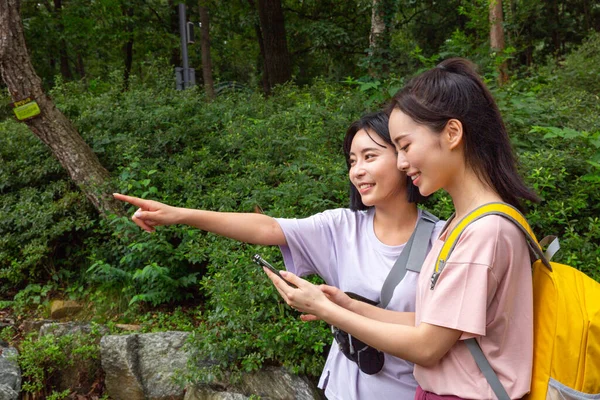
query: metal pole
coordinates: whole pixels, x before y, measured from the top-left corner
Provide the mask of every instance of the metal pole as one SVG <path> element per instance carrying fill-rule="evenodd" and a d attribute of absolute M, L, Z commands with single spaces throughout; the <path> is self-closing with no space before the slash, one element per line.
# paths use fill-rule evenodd
<path fill-rule="evenodd" d="M 187 48 L 186 27 L 186 6 L 182 3 L 178 3 L 179 24 L 181 41 L 182 55 L 183 69 L 182 73 L 183 77 L 183 89 L 187 89 L 189 86 L 189 81 L 188 58 Z"/>

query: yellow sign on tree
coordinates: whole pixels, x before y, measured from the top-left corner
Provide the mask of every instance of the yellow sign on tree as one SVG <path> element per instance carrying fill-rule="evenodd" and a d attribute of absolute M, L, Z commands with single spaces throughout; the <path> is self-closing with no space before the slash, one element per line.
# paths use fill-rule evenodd
<path fill-rule="evenodd" d="M 16 116 L 18 120 L 23 121 L 34 117 L 40 114 L 40 109 L 36 101 L 30 97 L 24 99 L 10 104 L 11 105 Z"/>

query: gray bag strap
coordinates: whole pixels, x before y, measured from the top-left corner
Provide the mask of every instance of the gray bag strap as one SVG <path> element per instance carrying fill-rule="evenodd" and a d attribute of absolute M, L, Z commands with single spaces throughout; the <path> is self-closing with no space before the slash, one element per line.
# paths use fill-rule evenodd
<path fill-rule="evenodd" d="M 440 220 L 426 210 L 421 210 L 421 215 L 416 227 L 397 260 L 388 275 L 381 289 L 380 302 L 380 307 L 385 308 L 391 299 L 395 288 L 404 277 L 408 269 L 419 274 L 422 265 L 428 252 L 430 239 L 436 224 Z"/>
<path fill-rule="evenodd" d="M 476 362 L 479 368 L 491 387 L 498 400 L 511 400 L 495 372 L 489 363 L 482 350 L 475 338 L 465 340 L 465 343 Z"/>

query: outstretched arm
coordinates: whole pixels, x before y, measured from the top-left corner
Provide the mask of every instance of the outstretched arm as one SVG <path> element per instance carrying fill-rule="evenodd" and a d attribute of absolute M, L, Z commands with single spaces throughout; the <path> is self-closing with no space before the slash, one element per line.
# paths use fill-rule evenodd
<path fill-rule="evenodd" d="M 287 304 L 300 311 L 312 314 L 325 321 L 340 328 L 356 337 L 362 341 L 384 352 L 404 359 L 426 367 L 435 365 L 459 339 L 463 332 L 427 323 L 422 323 L 417 326 L 409 326 L 398 323 L 378 321 L 351 311 L 329 300 L 319 287 L 286 271 L 281 271 L 282 276 L 287 280 L 296 285 L 297 289 L 290 287 L 278 277 L 269 271 L 265 270 Z"/>
<path fill-rule="evenodd" d="M 156 226 L 162 225 L 183 224 L 243 242 L 264 245 L 286 245 L 285 236 L 280 226 L 274 218 L 263 214 L 253 213 L 229 213 L 174 207 L 155 201 L 115 193 L 113 196 L 117 199 L 131 204 L 139 208 L 132 217 L 133 221 L 143 229 L 149 232 L 153 232 Z"/>

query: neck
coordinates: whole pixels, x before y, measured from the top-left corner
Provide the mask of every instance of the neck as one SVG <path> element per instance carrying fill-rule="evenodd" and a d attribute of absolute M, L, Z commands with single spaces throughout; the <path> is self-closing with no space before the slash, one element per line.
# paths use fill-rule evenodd
<path fill-rule="evenodd" d="M 453 201 L 456 214 L 456 221 L 458 221 L 476 208 L 487 203 L 494 202 L 499 202 L 503 201 L 493 188 L 480 180 L 473 171 L 467 170 L 455 179 L 454 184 L 449 186 L 447 190 Z"/>
<path fill-rule="evenodd" d="M 380 241 L 387 245 L 398 245 L 406 243 L 413 231 L 415 226 L 418 214 L 418 210 L 415 204 L 407 201 L 397 202 L 388 206 L 375 206 L 374 223 L 374 228 L 375 234 Z"/>

